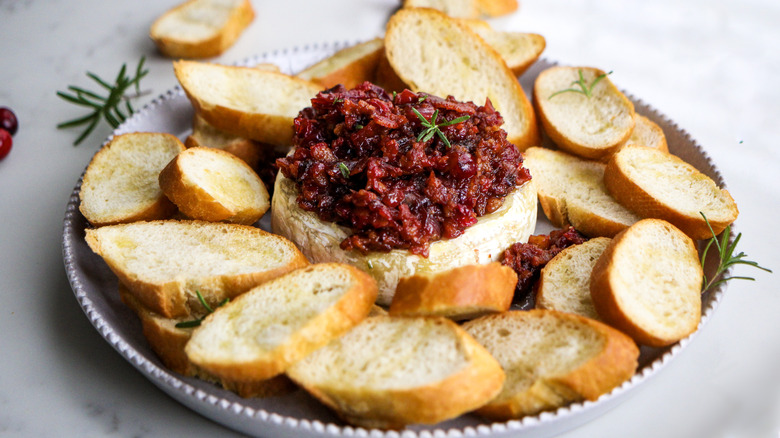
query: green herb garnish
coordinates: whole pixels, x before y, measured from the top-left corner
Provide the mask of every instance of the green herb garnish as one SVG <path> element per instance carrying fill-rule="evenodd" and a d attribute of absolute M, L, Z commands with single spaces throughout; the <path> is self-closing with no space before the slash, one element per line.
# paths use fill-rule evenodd
<path fill-rule="evenodd" d="M 360 130 L 364 128 L 364 125 L 357 123 L 359 124 L 355 124 L 354 126 L 356 130 Z"/>
<path fill-rule="evenodd" d="M 462 116 L 446 122 L 438 124 L 436 122 L 439 112 L 437 108 L 433 115 L 431 121 L 428 121 L 417 109 L 412 108 L 413 111 L 420 120 L 425 128 L 417 137 L 417 141 L 421 141 L 426 142 L 436 135 L 445 143 L 448 149 L 452 147 L 449 141 L 439 128 L 452 125 L 468 120 L 471 116 Z"/>
<path fill-rule="evenodd" d="M 334 104 L 339 103 L 344 101 L 344 99 L 342 98 L 335 98 L 333 102 Z"/>
<path fill-rule="evenodd" d="M 701 265 L 703 270 L 709 248 L 714 244 L 718 251 L 719 263 L 714 276 L 708 280 L 705 274 L 702 284 L 702 292 L 733 279 L 739 279 L 755 281 L 753 277 L 737 276 L 726 277 L 717 280 L 720 275 L 733 265 L 740 264 L 749 265 L 767 272 L 772 273 L 772 271 L 757 264 L 757 262 L 743 259 L 748 256 L 743 252 L 734 255 L 735 249 L 741 237 L 741 233 L 737 234 L 733 242 L 729 246 L 730 225 L 723 230 L 721 241 L 719 242 L 708 220 L 703 212 L 700 212 L 712 234 L 712 238 L 707 243 L 701 257 Z"/>
<path fill-rule="evenodd" d="M 200 292 L 196 289 L 196 294 L 199 300 L 204 307 L 207 311 L 206 315 L 200 318 L 193 320 L 188 321 L 180 322 L 175 325 L 176 328 L 191 328 L 199 326 L 204 318 L 215 311 L 209 306 Z M 223 306 L 229 302 L 229 298 L 226 298 L 216 306 L 218 308 Z"/>
<path fill-rule="evenodd" d="M 130 100 L 141 96 L 140 81 L 149 71 L 142 69 L 146 58 L 142 57 L 139 62 L 134 77 L 128 77 L 126 73 L 126 64 L 123 64 L 113 84 L 110 84 L 93 73 L 87 71 L 86 75 L 108 91 L 108 96 L 102 96 L 98 93 L 74 86 L 67 87 L 71 94 L 57 90 L 58 96 L 69 102 L 93 109 L 90 114 L 58 124 L 56 128 L 61 129 L 87 125 L 84 131 L 74 142 L 74 146 L 82 142 L 95 128 L 103 117 L 113 128 L 117 128 L 128 116 L 134 112 Z M 125 93 L 131 86 L 135 86 L 135 94 L 126 97 Z M 123 113 L 120 105 L 124 102 L 127 114 Z"/>
<path fill-rule="evenodd" d="M 578 71 L 579 79 L 576 81 L 574 81 L 570 84 L 579 86 L 579 89 L 575 88 L 569 88 L 555 92 L 547 98 L 551 99 L 557 95 L 566 92 L 573 92 L 582 94 L 589 98 L 591 97 L 592 91 L 596 84 L 607 76 L 613 73 L 612 71 L 599 75 L 588 87 L 585 81 L 582 70 L 580 68 Z"/>
<path fill-rule="evenodd" d="M 374 268 L 373 264 L 371 260 L 367 260 L 367 265 L 370 270 Z"/>
<path fill-rule="evenodd" d="M 397 95 L 397 93 L 398 92 L 394 91 L 392 93 L 392 98 L 395 99 Z"/>
<path fill-rule="evenodd" d="M 347 180 L 350 176 L 350 171 L 346 164 L 342 162 L 338 162 L 338 167 L 342 175 Z"/>
<path fill-rule="evenodd" d="M 418 98 L 418 103 L 422 103 L 424 100 L 425 102 L 426 96 L 422 96 Z"/>

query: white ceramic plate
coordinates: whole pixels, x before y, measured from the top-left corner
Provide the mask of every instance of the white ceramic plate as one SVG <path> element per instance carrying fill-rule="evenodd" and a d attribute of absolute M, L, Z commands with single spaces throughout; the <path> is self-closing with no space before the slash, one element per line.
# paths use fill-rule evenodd
<path fill-rule="evenodd" d="M 720 288 L 703 295 L 703 316 L 697 332 L 673 346 L 662 349 L 642 348 L 638 371 L 632 379 L 594 402 L 579 403 L 554 411 L 513 421 L 492 423 L 474 415 L 467 415 L 433 426 L 413 426 L 401 432 L 369 430 L 347 426 L 329 411 L 301 390 L 284 396 L 261 399 L 244 399 L 207 382 L 173 373 L 166 369 L 148 346 L 142 334 L 140 322 L 119 300 L 116 278 L 101 258 L 92 252 L 84 241 L 84 230 L 89 226 L 78 210 L 80 178 L 69 200 L 64 221 L 63 254 L 67 274 L 76 298 L 91 322 L 104 338 L 128 361 L 152 382 L 175 399 L 199 413 L 228 427 L 252 436 L 273 437 L 365 436 L 378 437 L 418 437 L 501 436 L 548 437 L 576 427 L 604 413 L 622 401 L 636 388 L 645 383 L 679 353 L 711 317 L 724 293 Z M 193 110 L 180 88 L 176 87 L 147 105 L 116 130 L 113 135 L 141 131 L 170 133 L 184 139 L 190 131 Z M 704 151 L 683 130 L 641 101 L 632 98 L 638 112 L 659 124 L 665 131 L 670 151 L 684 159 L 715 180 L 721 187 L 725 186 L 720 174 Z M 276 63 L 285 73 L 294 73 L 344 47 L 345 43 L 312 46 L 268 53 L 245 61 L 246 65 L 267 62 Z M 554 64 L 542 59 L 520 78 L 528 95 L 538 72 Z M 552 227 L 540 212 L 536 233 L 547 233 Z M 715 256 L 709 258 L 704 271 L 711 276 L 716 266 Z M 529 303 L 517 303 L 515 307 L 525 307 Z"/>

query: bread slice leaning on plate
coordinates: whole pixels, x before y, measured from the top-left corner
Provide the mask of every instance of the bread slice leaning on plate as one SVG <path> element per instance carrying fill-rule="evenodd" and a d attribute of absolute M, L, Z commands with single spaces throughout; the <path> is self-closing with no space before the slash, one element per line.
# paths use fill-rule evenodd
<path fill-rule="evenodd" d="M 291 272 L 261 285 L 241 295 L 208 315 L 194 332 L 185 349 L 188 358 L 197 366 L 220 378 L 243 382 L 254 382 L 272 378 L 284 372 L 288 367 L 347 331 L 366 318 L 373 306 L 376 296 L 376 284 L 368 275 L 353 267 L 341 264 L 315 264 Z"/>
<path fill-rule="evenodd" d="M 398 429 L 410 424 L 435 424 L 480 407 L 498 393 L 504 380 L 504 373 L 494 358 L 469 335 L 453 322 L 444 318 L 426 318 L 377 316 L 368 319 L 344 335 L 292 366 L 287 372 L 289 377 L 351 424 L 369 428 Z"/>
<path fill-rule="evenodd" d="M 466 229 L 462 235 L 454 239 L 445 239 L 431 243 L 428 258 L 413 254 L 407 250 L 396 249 L 389 252 L 371 252 L 364 254 L 359 251 L 346 251 L 340 248 L 341 242 L 351 234 L 351 230 L 337 224 L 320 220 L 316 213 L 303 210 L 297 205 L 298 189 L 293 181 L 283 176 L 280 171 L 276 181 L 272 203 L 272 231 L 295 243 L 312 263 L 333 262 L 347 263 L 365 271 L 377 281 L 379 289 L 378 304 L 390 305 L 398 282 L 401 278 L 419 273 L 435 273 L 470 264 L 482 264 L 497 260 L 506 248 L 516 242 L 525 242 L 535 229 L 537 213 L 536 187 L 534 179 L 515 189 L 506 197 L 502 206 L 492 213 L 479 217 L 477 224 Z"/>
<path fill-rule="evenodd" d="M 463 328 L 490 352 L 498 361 L 506 372 L 507 378 L 500 394 L 476 412 L 493 420 L 507 420 L 535 414 L 584 400 L 595 400 L 632 377 L 636 369 L 639 352 L 637 345 L 626 335 L 605 324 L 577 315 L 549 310 L 534 309 L 529 311 L 513 311 L 487 316 L 465 323 Z"/>
<path fill-rule="evenodd" d="M 308 264 L 307 260 L 292 243 L 281 237 L 250 226 L 199 221 L 175 221 L 171 220 L 112 225 L 86 231 L 86 240 L 91 249 L 101 256 L 118 278 L 145 307 L 167 318 L 188 317 L 203 309 L 197 294 L 201 295 L 210 306 L 216 306 L 226 298 L 232 298 L 266 281 Z"/>

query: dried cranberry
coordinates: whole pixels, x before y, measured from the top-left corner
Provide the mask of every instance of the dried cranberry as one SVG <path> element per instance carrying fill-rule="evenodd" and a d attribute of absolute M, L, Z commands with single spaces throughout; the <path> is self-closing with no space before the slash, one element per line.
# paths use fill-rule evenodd
<path fill-rule="evenodd" d="M 0 129 L 0 160 L 4 159 L 10 151 L 12 147 L 12 137 L 10 133 L 4 129 Z"/>
<path fill-rule="evenodd" d="M 18 120 L 15 114 L 9 108 L 5 107 L 0 107 L 0 128 L 6 130 L 9 134 L 13 135 L 17 132 L 18 126 Z"/>

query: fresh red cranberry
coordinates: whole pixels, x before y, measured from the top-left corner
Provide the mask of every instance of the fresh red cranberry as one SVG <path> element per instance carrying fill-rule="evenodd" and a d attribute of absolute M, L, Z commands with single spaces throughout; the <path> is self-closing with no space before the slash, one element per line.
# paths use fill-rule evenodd
<path fill-rule="evenodd" d="M 10 151 L 12 147 L 12 137 L 10 133 L 4 129 L 0 129 L 0 160 L 4 159 Z"/>
<path fill-rule="evenodd" d="M 17 132 L 18 126 L 18 121 L 16 115 L 9 108 L 5 107 L 0 107 L 0 128 L 6 130 L 9 134 L 13 135 Z"/>

